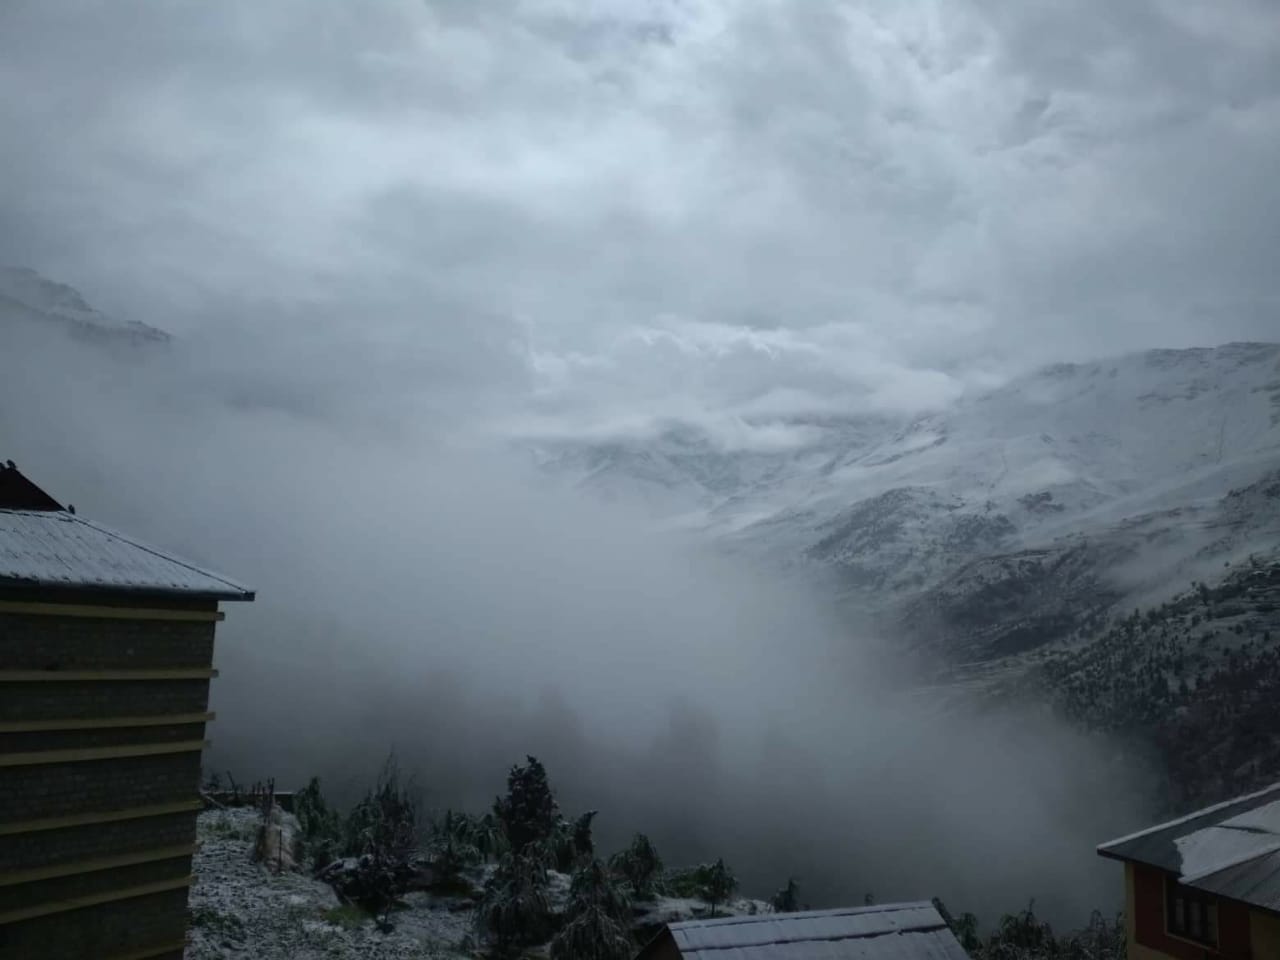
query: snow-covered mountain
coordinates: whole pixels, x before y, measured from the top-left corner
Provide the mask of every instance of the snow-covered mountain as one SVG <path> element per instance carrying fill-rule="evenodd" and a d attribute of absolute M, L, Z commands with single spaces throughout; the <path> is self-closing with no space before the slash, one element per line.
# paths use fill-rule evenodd
<path fill-rule="evenodd" d="M 32 269 L 18 267 L 0 267 L 0 324 L 35 324 L 45 328 L 58 327 L 78 337 L 100 340 L 142 343 L 160 343 L 170 340 L 169 334 L 143 323 L 116 319 L 100 312 L 88 305 L 78 291 L 69 286 L 49 280 Z"/>
<path fill-rule="evenodd" d="M 1157 350 L 1091 363 L 1047 367 L 942 412 L 914 418 L 872 416 L 804 422 L 813 441 L 784 452 L 725 451 L 686 426 L 649 440 L 542 447 L 542 462 L 587 489 L 615 496 L 642 496 L 674 520 L 703 529 L 729 547 L 833 573 L 853 601 L 892 618 L 897 626 L 960 657 L 990 657 L 1068 636 L 1094 609 L 1187 586 L 1187 579 L 1213 564 L 1278 549 L 1280 501 L 1261 495 L 1280 466 L 1280 344 L 1236 343 L 1212 349 Z M 1240 513 L 1240 497 L 1251 498 L 1251 510 Z"/>

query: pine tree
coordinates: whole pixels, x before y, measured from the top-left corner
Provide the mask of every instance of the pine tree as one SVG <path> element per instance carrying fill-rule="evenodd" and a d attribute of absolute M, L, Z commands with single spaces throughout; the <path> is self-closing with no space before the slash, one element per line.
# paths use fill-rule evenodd
<path fill-rule="evenodd" d="M 638 900 L 651 899 L 655 892 L 656 883 L 663 871 L 663 864 L 656 850 L 646 835 L 637 833 L 628 847 L 611 858 L 610 867 L 618 875 L 624 879 L 629 888 L 631 896 Z"/>
<path fill-rule="evenodd" d="M 544 942 L 552 927 L 552 918 L 547 871 L 542 859 L 529 853 L 508 852 L 499 862 L 497 869 L 486 885 L 484 895 L 476 910 L 474 923 L 481 938 L 493 944 L 496 953 L 500 955 L 516 954 L 523 947 Z"/>
<path fill-rule="evenodd" d="M 409 861 L 418 844 L 417 820 L 418 812 L 412 780 L 402 783 L 396 759 L 393 754 L 385 763 L 376 785 L 352 811 L 346 825 L 348 851 L 358 857 L 354 873 L 347 885 L 347 895 L 370 911 L 381 927 L 389 929 L 389 911 L 411 872 Z"/>
<path fill-rule="evenodd" d="M 599 812 L 592 809 L 579 816 L 573 823 L 571 832 L 572 842 L 575 858 L 580 861 L 593 859 L 595 851 L 594 840 L 592 832 L 592 822 Z"/>
<path fill-rule="evenodd" d="M 600 861 L 593 859 L 573 876 L 565 924 L 549 945 L 551 960 L 628 960 L 634 950 L 626 932 L 630 917 L 630 904 L 625 894 L 614 884 L 608 871 Z"/>
<path fill-rule="evenodd" d="M 317 871 L 328 865 L 334 858 L 341 843 L 342 831 L 342 821 L 339 813 L 328 805 L 322 794 L 319 779 L 312 776 L 306 787 L 296 793 L 294 799 L 294 814 L 298 820 L 305 851 Z"/>
<path fill-rule="evenodd" d="M 796 912 L 801 909 L 798 898 L 798 885 L 794 878 L 788 878 L 786 885 L 775 893 L 771 901 L 775 912 L 782 913 Z"/>
<path fill-rule="evenodd" d="M 559 821 L 558 808 L 543 765 L 533 756 L 528 756 L 526 766 L 513 765 L 508 775 L 506 796 L 495 799 L 493 810 L 513 851 L 520 852 L 533 843 L 541 843 L 550 839 Z"/>
<path fill-rule="evenodd" d="M 703 896 L 711 908 L 711 916 L 715 916 L 716 905 L 726 902 L 738 888 L 738 881 L 721 858 L 707 868 L 702 880 Z"/>

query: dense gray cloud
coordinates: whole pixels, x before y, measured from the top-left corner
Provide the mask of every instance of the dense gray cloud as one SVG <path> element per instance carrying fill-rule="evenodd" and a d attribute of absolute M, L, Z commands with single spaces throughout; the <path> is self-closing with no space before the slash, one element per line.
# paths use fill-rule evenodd
<path fill-rule="evenodd" d="M 768 393 L 803 386 L 817 411 L 836 406 L 931 406 L 1032 363 L 1135 348 L 1275 337 L 1280 288 L 1271 260 L 1280 241 L 1280 196 L 1270 183 L 1280 160 L 1280 16 L 1267 0 L 1230 0 L 1208 13 L 1195 2 L 1103 4 L 748 2 L 704 0 L 596 3 L 240 2 L 25 2 L 0 11 L 0 114 L 7 145 L 0 163 L 0 257 L 80 285 L 100 305 L 183 332 L 250 316 L 269 336 L 375 342 L 397 357 L 395 383 L 442 377 L 466 383 L 506 413 L 532 399 L 547 430 L 640 426 L 651 413 L 711 422 L 748 412 L 767 420 Z"/>
<path fill-rule="evenodd" d="M 890 641 L 838 609 L 821 590 L 719 554 L 687 536 L 658 530 L 642 512 L 576 497 L 505 450 L 456 444 L 427 417 L 388 422 L 378 401 L 329 409 L 316 404 L 296 377 L 264 395 L 260 380 L 234 378 L 208 344 L 188 341 L 115 355 L 49 327 L 11 322 L 0 312 L 0 452 L 81 513 L 235 575 L 260 591 L 252 605 L 230 604 L 218 632 L 209 769 L 296 787 L 317 774 L 340 803 L 356 800 L 391 747 L 420 784 L 427 808 L 484 810 L 501 787 L 506 766 L 532 752 L 547 762 L 566 812 L 600 809 L 596 832 L 604 853 L 618 849 L 637 829 L 650 833 L 671 865 L 725 856 L 753 895 L 766 895 L 793 874 L 816 905 L 938 896 L 990 919 L 1035 897 L 1039 912 L 1067 924 L 1120 902 L 1119 873 L 1093 854 L 1096 842 L 1141 824 L 1147 805 L 1141 759 L 1120 745 L 1065 729 L 1040 710 L 1009 706 L 977 708 L 943 692 L 916 688 Z"/>

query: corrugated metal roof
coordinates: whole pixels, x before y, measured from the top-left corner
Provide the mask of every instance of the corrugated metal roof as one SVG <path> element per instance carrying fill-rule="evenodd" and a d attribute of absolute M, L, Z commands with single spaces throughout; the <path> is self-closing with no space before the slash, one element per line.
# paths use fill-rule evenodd
<path fill-rule="evenodd" d="M 1147 864 L 1175 874 L 1183 885 L 1280 913 L 1280 783 L 1266 789 L 1216 805 L 1147 830 L 1100 845 L 1097 851 L 1105 856 Z"/>
<path fill-rule="evenodd" d="M 1174 820 L 1099 845 L 1098 852 L 1104 856 L 1140 862 L 1176 873 L 1182 873 L 1182 857 L 1176 841 L 1205 828 L 1217 825 L 1236 816 L 1280 799 L 1280 782 L 1263 790 L 1209 807 Z"/>
<path fill-rule="evenodd" d="M 60 511 L 0 510 L 0 586 L 33 586 L 179 594 L 229 600 L 252 600 L 254 595 L 251 589 L 146 545 L 79 516 Z"/>
<path fill-rule="evenodd" d="M 1280 851 L 1273 851 L 1200 878 L 1189 885 L 1223 897 L 1236 900 L 1276 912 L 1280 912 Z"/>
<path fill-rule="evenodd" d="M 932 903 L 918 902 L 833 910 L 735 917 L 670 924 L 668 929 L 685 960 L 966 960 L 966 955 Z"/>

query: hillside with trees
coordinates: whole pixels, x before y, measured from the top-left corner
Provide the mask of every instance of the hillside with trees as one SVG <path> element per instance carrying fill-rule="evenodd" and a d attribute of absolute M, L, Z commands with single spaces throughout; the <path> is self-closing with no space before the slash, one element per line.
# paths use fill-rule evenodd
<path fill-rule="evenodd" d="M 391 758 L 363 797 L 344 813 L 329 805 L 316 778 L 291 796 L 292 815 L 278 808 L 271 788 L 244 795 L 220 790 L 200 822 L 201 846 L 191 899 L 193 939 L 188 958 L 210 960 L 250 955 L 266 960 L 381 956 L 401 960 L 477 956 L 499 960 L 536 955 L 558 960 L 627 960 L 666 923 L 696 918 L 809 909 L 797 879 L 788 877 L 768 899 L 741 898 L 733 870 L 725 860 L 669 868 L 646 834 L 636 833 L 625 847 L 607 856 L 596 847 L 591 828 L 596 811 L 564 817 L 544 766 L 533 756 L 509 769 L 505 792 L 485 811 L 424 814 L 417 787 Z M 1085 928 L 1061 935 L 1035 914 L 1033 901 L 1025 910 L 998 919 L 985 932 L 972 912 L 953 915 L 941 901 L 933 901 L 974 960 L 1118 960 L 1123 954 L 1123 922 L 1095 913 Z"/>
<path fill-rule="evenodd" d="M 1073 723 L 1116 736 L 1153 761 L 1162 779 L 1155 790 L 1167 813 L 1181 812 L 1273 783 L 1280 768 L 1280 573 L 1280 561 L 1250 558 L 1212 586 L 1199 581 L 1167 602 L 1114 619 L 1094 639 L 1051 654 L 1017 686 L 1021 695 L 1045 700 Z"/>

